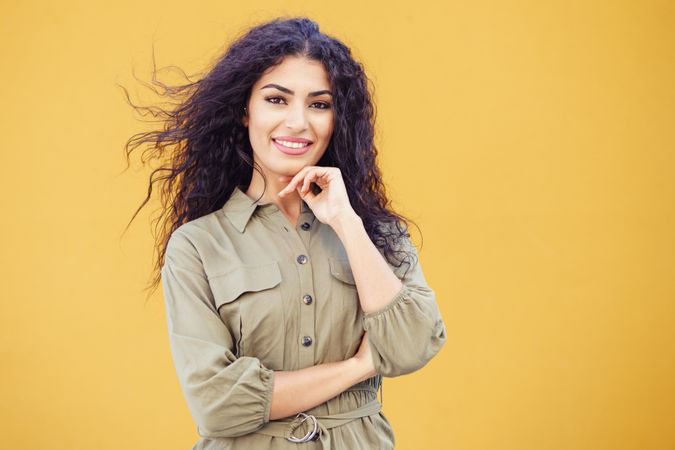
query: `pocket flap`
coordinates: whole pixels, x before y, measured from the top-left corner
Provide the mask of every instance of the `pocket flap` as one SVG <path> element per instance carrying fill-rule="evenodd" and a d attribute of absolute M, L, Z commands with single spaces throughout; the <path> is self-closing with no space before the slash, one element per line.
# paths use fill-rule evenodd
<path fill-rule="evenodd" d="M 209 281 L 214 297 L 215 302 L 217 307 L 235 300 L 245 292 L 255 292 L 272 288 L 278 285 L 282 279 L 279 267 L 277 261 L 258 265 L 243 265 L 236 267 L 229 272 L 211 277 Z"/>
<path fill-rule="evenodd" d="M 331 274 L 336 278 L 343 282 L 348 284 L 355 285 L 355 281 L 353 275 L 348 259 L 342 259 L 331 257 L 329 257 L 329 262 Z"/>

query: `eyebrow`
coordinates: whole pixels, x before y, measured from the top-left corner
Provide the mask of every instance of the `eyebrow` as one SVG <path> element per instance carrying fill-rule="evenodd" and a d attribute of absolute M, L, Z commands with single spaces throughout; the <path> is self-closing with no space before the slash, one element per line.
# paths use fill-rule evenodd
<path fill-rule="evenodd" d="M 291 95 L 295 95 L 293 91 L 287 88 L 277 84 L 273 83 L 269 83 L 261 88 L 261 90 L 267 88 L 275 88 L 281 91 Z M 329 90 L 319 90 L 321 91 L 317 91 L 311 92 L 307 95 L 311 97 L 324 94 L 333 95 L 331 91 Z"/>

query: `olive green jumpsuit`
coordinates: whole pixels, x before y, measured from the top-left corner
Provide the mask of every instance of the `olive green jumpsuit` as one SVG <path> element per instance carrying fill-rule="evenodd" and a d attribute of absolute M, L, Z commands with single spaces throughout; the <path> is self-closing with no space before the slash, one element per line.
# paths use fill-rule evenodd
<path fill-rule="evenodd" d="M 200 437 L 191 450 L 394 449 L 394 434 L 377 398 L 383 377 L 393 377 L 419 370 L 439 351 L 446 339 L 446 331 L 433 291 L 427 284 L 418 260 L 413 264 L 389 265 L 404 285 L 383 309 L 366 314 L 360 309 L 356 285 L 345 249 L 334 230 L 317 219 L 304 201 L 295 228 L 274 203 L 257 202 L 246 194 L 243 186 L 238 186 L 221 209 L 184 224 L 174 231 L 169 240 L 161 273 L 171 352 L 181 388 Z M 290 371 L 324 363 L 345 360 L 356 354 L 365 329 L 367 330 L 377 375 L 353 386 L 328 401 L 306 411 L 304 415 L 269 421 L 275 370 Z M 410 239 L 406 237 L 405 250 L 418 254 Z"/>

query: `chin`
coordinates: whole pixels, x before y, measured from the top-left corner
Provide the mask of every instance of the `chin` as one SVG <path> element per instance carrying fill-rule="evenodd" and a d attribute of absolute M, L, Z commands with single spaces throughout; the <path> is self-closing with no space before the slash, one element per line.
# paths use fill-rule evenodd
<path fill-rule="evenodd" d="M 281 175 L 285 175 L 292 176 L 298 173 L 302 168 L 311 164 L 312 159 L 302 158 L 304 159 L 297 159 L 293 161 L 285 161 L 277 165 L 275 172 L 279 173 Z"/>

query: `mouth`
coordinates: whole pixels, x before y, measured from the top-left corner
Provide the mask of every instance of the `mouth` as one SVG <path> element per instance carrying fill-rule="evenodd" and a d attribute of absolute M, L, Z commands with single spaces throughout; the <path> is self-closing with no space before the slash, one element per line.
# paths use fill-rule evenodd
<path fill-rule="evenodd" d="M 286 154 L 295 155 L 300 155 L 306 153 L 313 146 L 313 142 L 305 139 L 293 138 L 293 140 L 279 139 L 273 138 L 272 140 L 276 147 L 281 151 Z"/>

